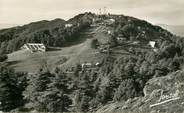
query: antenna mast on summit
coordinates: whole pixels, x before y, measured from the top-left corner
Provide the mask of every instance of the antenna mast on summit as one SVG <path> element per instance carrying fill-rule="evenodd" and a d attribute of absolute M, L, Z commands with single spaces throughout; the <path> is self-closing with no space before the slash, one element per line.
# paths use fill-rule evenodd
<path fill-rule="evenodd" d="M 103 14 L 106 15 L 107 13 L 107 7 L 104 7 L 104 9 Z"/>
<path fill-rule="evenodd" d="M 102 13 L 102 9 L 100 7 L 99 11 L 99 15 L 103 14 Z"/>
<path fill-rule="evenodd" d="M 106 5 L 105 7 L 101 8 L 99 8 L 99 15 L 107 15 L 108 14 Z"/>

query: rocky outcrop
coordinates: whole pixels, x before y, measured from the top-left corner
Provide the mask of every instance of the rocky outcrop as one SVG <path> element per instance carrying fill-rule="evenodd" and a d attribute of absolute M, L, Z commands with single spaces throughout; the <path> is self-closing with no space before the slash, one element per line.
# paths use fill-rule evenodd
<path fill-rule="evenodd" d="M 114 103 L 107 105 L 101 108 L 97 111 L 97 113 L 116 112 L 123 112 L 127 113 L 131 112 L 142 113 L 157 113 L 155 112 L 164 113 L 184 113 L 184 71 L 179 71 L 175 72 L 163 77 L 159 77 L 151 79 L 148 81 L 144 89 L 144 97 L 138 97 L 133 99 L 129 99 L 129 100 L 124 102 Z"/>

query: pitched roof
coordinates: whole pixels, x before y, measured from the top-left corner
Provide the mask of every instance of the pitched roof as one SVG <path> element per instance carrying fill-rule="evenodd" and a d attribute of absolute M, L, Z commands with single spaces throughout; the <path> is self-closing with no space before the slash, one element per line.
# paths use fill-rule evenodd
<path fill-rule="evenodd" d="M 45 49 L 45 45 L 41 43 L 28 43 L 23 45 L 26 46 L 27 46 L 28 49 L 33 50 L 41 50 Z"/>

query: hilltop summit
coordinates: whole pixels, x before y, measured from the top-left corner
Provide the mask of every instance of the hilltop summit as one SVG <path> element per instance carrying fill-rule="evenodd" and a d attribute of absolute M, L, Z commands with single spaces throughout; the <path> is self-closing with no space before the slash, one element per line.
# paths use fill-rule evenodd
<path fill-rule="evenodd" d="M 76 38 L 84 29 L 88 29 L 95 19 L 99 19 L 102 22 L 108 19 L 114 19 L 115 23 L 111 26 L 113 34 L 116 35 L 122 35 L 129 39 L 133 38 L 136 40 L 142 40 L 146 41 L 156 39 L 165 39 L 169 37 L 172 37 L 172 34 L 165 30 L 160 27 L 151 25 L 151 24 L 145 21 L 137 19 L 132 17 L 121 15 L 98 15 L 91 13 L 85 13 L 77 15 L 73 18 L 72 18 L 67 21 L 60 19 L 56 19 L 51 21 L 47 21 L 45 20 L 37 22 L 33 22 L 29 24 L 23 26 L 15 27 L 7 29 L 0 30 L 0 35 L 1 51 L 8 53 L 12 52 L 19 49 L 22 45 L 28 42 L 43 43 L 48 46 L 55 46 L 59 47 L 67 46 L 70 42 L 78 40 Z M 67 28 L 63 27 L 68 23 L 73 24 L 72 28 Z"/>

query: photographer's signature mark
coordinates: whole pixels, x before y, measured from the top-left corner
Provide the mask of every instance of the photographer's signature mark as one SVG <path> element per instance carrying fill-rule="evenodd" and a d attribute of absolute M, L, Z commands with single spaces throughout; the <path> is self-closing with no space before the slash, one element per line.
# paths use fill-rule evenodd
<path fill-rule="evenodd" d="M 179 95 L 177 94 L 179 93 L 171 93 L 167 95 L 164 95 L 162 90 L 161 95 L 158 101 L 160 101 L 158 103 L 150 105 L 150 107 L 153 107 L 166 103 L 176 100 L 180 99 Z"/>

